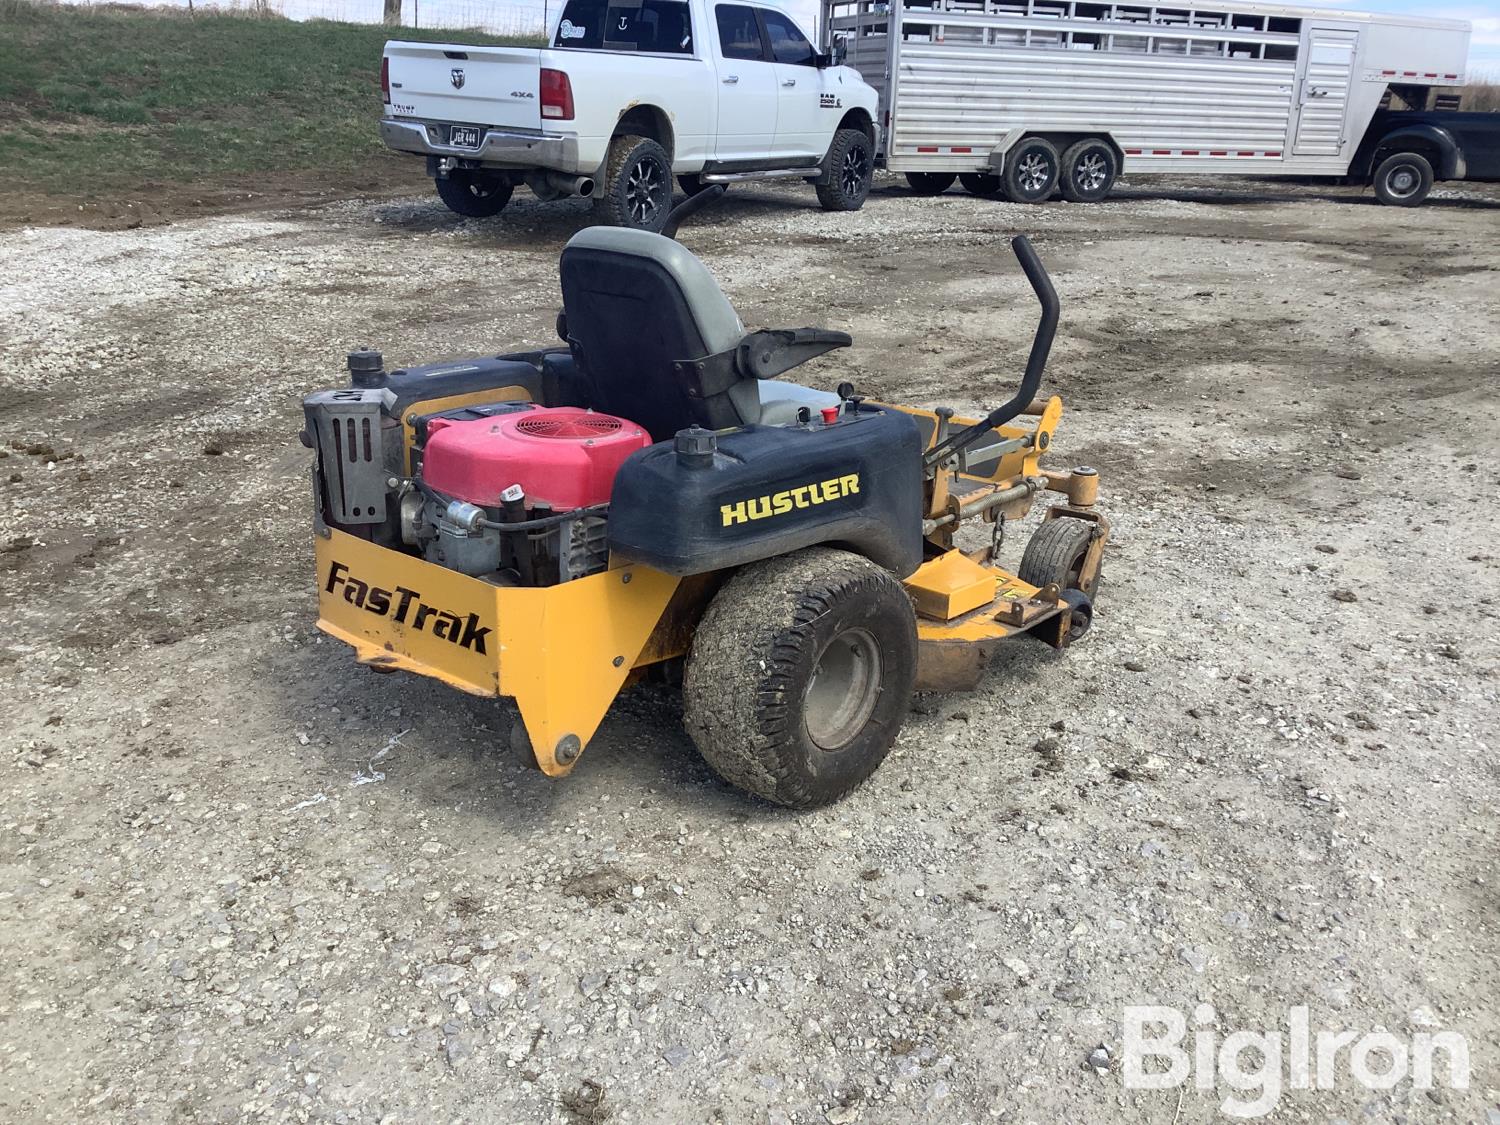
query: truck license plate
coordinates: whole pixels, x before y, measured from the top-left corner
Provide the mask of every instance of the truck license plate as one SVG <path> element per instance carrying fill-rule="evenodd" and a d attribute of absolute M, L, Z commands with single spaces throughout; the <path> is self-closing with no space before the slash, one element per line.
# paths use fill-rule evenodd
<path fill-rule="evenodd" d="M 480 131 L 477 127 L 451 126 L 449 132 L 449 145 L 456 147 L 478 148 L 480 143 Z"/>

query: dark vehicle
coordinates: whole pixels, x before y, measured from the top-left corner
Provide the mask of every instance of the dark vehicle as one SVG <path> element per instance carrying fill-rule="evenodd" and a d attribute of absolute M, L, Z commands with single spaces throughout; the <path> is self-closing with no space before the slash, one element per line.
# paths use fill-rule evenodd
<path fill-rule="evenodd" d="M 1348 174 L 1357 180 L 1370 180 L 1381 203 L 1400 206 L 1416 206 L 1426 198 L 1436 180 L 1500 181 L 1500 113 L 1473 113 L 1454 110 L 1382 109 L 1375 114 L 1357 151 Z"/>

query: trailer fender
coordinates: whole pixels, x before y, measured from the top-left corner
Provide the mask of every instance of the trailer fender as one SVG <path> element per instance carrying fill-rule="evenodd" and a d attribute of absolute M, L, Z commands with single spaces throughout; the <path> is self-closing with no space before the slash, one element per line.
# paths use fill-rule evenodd
<path fill-rule="evenodd" d="M 1409 151 L 1436 158 L 1431 160 L 1438 179 L 1460 180 L 1466 177 L 1466 166 L 1461 147 L 1451 132 L 1440 126 L 1429 124 L 1414 124 L 1385 133 L 1368 149 L 1368 153 L 1351 172 L 1352 176 L 1367 177 L 1385 156 L 1395 153 Z"/>

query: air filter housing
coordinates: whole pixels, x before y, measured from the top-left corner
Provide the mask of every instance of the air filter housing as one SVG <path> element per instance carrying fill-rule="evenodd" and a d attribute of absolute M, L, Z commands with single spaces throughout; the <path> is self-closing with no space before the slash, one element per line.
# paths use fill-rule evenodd
<path fill-rule="evenodd" d="M 543 408 L 495 417 L 464 420 L 433 418 L 428 427 L 420 474 L 427 485 L 449 497 L 493 509 L 501 506 L 500 493 L 517 483 L 525 493 L 527 508 L 544 505 L 561 512 L 608 502 L 617 470 L 632 453 L 652 443 L 643 428 L 620 417 L 574 408 Z"/>

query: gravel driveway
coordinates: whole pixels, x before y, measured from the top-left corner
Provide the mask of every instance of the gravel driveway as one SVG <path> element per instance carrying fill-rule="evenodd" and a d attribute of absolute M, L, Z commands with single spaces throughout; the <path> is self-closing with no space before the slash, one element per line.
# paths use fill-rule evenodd
<path fill-rule="evenodd" d="M 1106 205 L 1023 207 L 956 194 L 920 200 L 890 182 L 858 214 L 824 215 L 803 188 L 739 188 L 681 236 L 713 269 L 749 324 L 849 329 L 857 345 L 799 373 L 874 396 L 970 410 L 1009 397 L 1024 361 L 1036 310 L 1005 241 L 1030 232 L 1064 300 L 1049 383 L 1067 402 L 1055 459 L 1098 466 L 1114 535 L 1093 634 L 1068 654 L 1018 642 L 1000 655 L 975 693 L 919 698 L 895 752 L 872 781 L 836 807 L 798 815 L 750 801 L 712 776 L 681 729 L 679 699 L 659 687 L 623 695 L 571 778 L 549 782 L 504 749 L 512 711 L 413 677 L 372 675 L 313 629 L 307 452 L 297 444 L 301 394 L 340 382 L 343 353 L 370 344 L 396 365 L 548 342 L 558 301 L 556 255 L 587 214 L 580 205 L 518 205 L 497 220 L 460 222 L 432 200 L 359 201 L 117 232 L 27 228 L 0 233 L 0 572 L 0 724 L 6 732 L 0 834 L 0 1116 L 11 1122 L 1211 1122 L 1231 1088 L 1126 1089 L 1120 1058 L 1126 1005 L 1168 1005 L 1209 1036 L 1280 1027 L 1304 1004 L 1314 1029 L 1463 1034 L 1472 1056 L 1468 1089 L 1363 1089 L 1342 1060 L 1330 1090 L 1285 1090 L 1271 1120 L 1500 1122 L 1500 734 L 1500 539 L 1493 517 L 1500 476 L 1500 191 L 1455 187 L 1417 211 L 1381 208 L 1356 191 L 1258 185 L 1125 187 Z"/>

